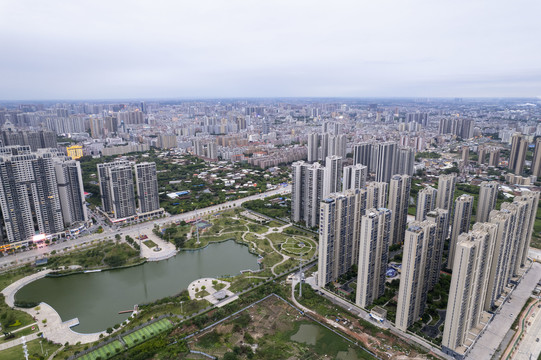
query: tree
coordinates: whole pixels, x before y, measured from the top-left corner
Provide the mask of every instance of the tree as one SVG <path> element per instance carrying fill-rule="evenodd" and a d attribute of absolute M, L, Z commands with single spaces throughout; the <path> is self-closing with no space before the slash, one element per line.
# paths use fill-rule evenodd
<path fill-rule="evenodd" d="M 238 358 L 238 357 L 235 353 L 231 352 L 227 352 L 226 354 L 225 352 L 223 359 L 226 360 L 237 360 Z"/>

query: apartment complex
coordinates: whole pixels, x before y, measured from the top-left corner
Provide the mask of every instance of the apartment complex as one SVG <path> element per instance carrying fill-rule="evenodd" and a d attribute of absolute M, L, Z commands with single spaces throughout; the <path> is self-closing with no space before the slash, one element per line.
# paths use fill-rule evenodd
<path fill-rule="evenodd" d="M 141 214 L 146 214 L 160 209 L 159 204 L 158 186 L 155 163 L 141 163 L 135 165 L 135 173 L 137 184 L 137 192 L 139 203 L 139 211 L 137 210 L 134 184 L 133 177 L 133 167 L 128 161 L 120 160 L 115 162 L 98 164 L 98 171 L 102 209 L 112 219 L 119 220 L 129 218 Z"/>
<path fill-rule="evenodd" d="M 35 234 L 44 234 L 49 235 L 62 233 L 66 227 L 79 223 L 85 223 L 88 219 L 84 199 L 81 172 L 79 164 L 54 149 L 39 149 L 33 152 L 28 144 L 24 146 L 10 146 L 0 148 L 0 207 L 2 211 L 2 242 L 14 242 L 31 239 Z"/>

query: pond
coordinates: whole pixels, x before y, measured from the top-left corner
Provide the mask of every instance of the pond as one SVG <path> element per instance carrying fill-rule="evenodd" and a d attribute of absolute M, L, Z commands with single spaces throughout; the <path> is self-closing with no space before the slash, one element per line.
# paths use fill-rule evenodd
<path fill-rule="evenodd" d="M 250 269 L 255 270 L 259 269 L 256 255 L 249 253 L 248 247 L 231 241 L 211 244 L 202 250 L 179 252 L 175 257 L 157 262 L 148 262 L 139 266 L 123 269 L 59 277 L 55 278 L 47 277 L 28 284 L 16 293 L 15 298 L 18 301 L 46 302 L 56 310 L 64 321 L 78 317 L 80 324 L 72 329 L 81 333 L 92 333 L 102 331 L 127 319 L 130 314 L 117 314 L 121 311 L 133 309 L 134 305 L 151 302 L 164 297 L 178 294 L 194 280 L 205 277 L 220 277 L 226 275 L 236 276 L 242 270 Z"/>

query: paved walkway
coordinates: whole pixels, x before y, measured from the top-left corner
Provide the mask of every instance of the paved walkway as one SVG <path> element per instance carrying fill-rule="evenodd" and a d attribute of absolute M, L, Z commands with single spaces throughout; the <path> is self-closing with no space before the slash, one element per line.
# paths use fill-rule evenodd
<path fill-rule="evenodd" d="M 46 339 L 62 344 L 68 342 L 72 344 L 79 342 L 83 344 L 98 341 L 100 333 L 106 335 L 106 332 L 91 334 L 81 334 L 74 331 L 71 328 L 79 323 L 77 319 L 73 319 L 63 322 L 58 313 L 49 305 L 42 302 L 39 306 L 40 310 L 36 310 L 37 308 L 26 309 L 24 308 L 15 308 L 27 313 L 37 320 L 41 331 Z M 26 285 L 30 283 L 46 276 L 51 270 L 44 270 L 20 279 L 3 289 L 2 293 L 8 306 L 14 308 L 14 297 L 17 291 Z M 18 339 L 0 345 L 12 344 L 8 347 L 19 345 Z M 33 334 L 26 337 L 28 339 L 37 337 L 37 335 Z M 43 320 L 47 320 L 44 325 Z"/>
<path fill-rule="evenodd" d="M 14 297 L 18 290 L 19 290 L 26 285 L 36 280 L 43 278 L 53 270 L 47 269 L 49 270 L 44 270 L 25 277 L 16 281 L 5 288 L 1 292 L 5 297 L 5 301 L 9 307 L 14 307 Z"/>
<path fill-rule="evenodd" d="M 104 332 L 89 334 L 85 334 L 77 333 L 70 328 L 80 323 L 77 318 L 63 322 L 61 318 L 54 308 L 47 304 L 42 302 L 39 306 L 40 310 L 36 310 L 38 307 L 30 309 L 20 309 L 35 317 L 39 324 L 41 324 L 40 329 L 46 339 L 50 340 L 56 343 L 63 344 L 67 342 L 70 344 L 75 344 L 79 342 L 83 344 L 94 342 L 100 340 L 100 334 L 107 335 L 105 331 Z M 45 324 L 43 324 L 43 320 L 47 320 Z"/>
<path fill-rule="evenodd" d="M 141 236 L 146 235 L 149 239 L 142 240 L 140 245 L 141 251 L 141 257 L 145 258 L 149 261 L 157 261 L 164 260 L 171 257 L 175 256 L 177 252 L 175 245 L 167 241 L 163 240 L 157 236 L 151 231 L 144 231 L 146 232 L 141 232 Z M 156 243 L 160 251 L 154 251 L 154 248 L 148 248 L 143 242 L 147 240 L 151 240 Z"/>
<path fill-rule="evenodd" d="M 206 300 L 215 305 L 221 303 L 221 307 L 227 303 L 231 302 L 233 297 L 237 298 L 233 292 L 227 290 L 231 285 L 231 283 L 213 278 L 203 278 L 193 281 L 188 287 L 189 295 L 191 299 L 202 300 Z M 208 293 L 205 297 L 196 297 L 196 293 L 202 290 L 203 285 Z M 225 287 L 219 290 L 214 289 L 214 285 L 213 282 L 217 282 L 225 285 Z M 219 298 L 215 297 L 215 295 L 218 291 L 222 292 L 227 297 Z"/>

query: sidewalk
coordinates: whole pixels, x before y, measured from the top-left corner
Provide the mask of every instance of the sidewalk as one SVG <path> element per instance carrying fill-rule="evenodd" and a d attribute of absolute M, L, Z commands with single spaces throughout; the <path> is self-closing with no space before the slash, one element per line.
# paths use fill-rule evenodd
<path fill-rule="evenodd" d="M 8 349 L 23 344 L 23 340 L 27 342 L 34 340 L 38 338 L 38 334 L 30 334 L 32 335 L 27 335 L 17 339 L 4 343 L 0 344 L 0 351 Z"/>
<path fill-rule="evenodd" d="M 25 277 L 16 281 L 5 288 L 1 292 L 5 297 L 5 301 L 9 307 L 14 307 L 14 297 L 17 291 L 26 285 L 36 280 L 43 278 L 53 270 L 47 269 L 49 270 L 44 270 L 34 274 Z"/>

